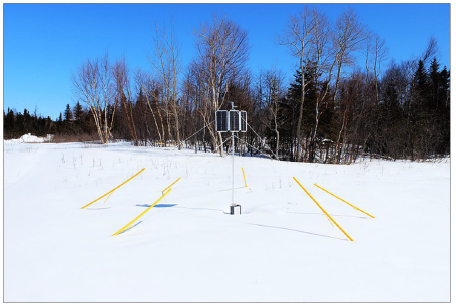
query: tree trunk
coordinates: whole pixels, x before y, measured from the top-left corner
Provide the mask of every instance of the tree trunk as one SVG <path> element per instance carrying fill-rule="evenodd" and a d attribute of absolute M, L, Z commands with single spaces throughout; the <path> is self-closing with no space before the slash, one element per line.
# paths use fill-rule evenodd
<path fill-rule="evenodd" d="M 296 133 L 297 139 L 297 145 L 296 150 L 297 148 L 296 155 L 296 161 L 299 162 L 301 161 L 301 151 L 300 153 L 301 147 L 301 129 L 303 113 L 303 109 L 305 100 L 305 87 L 304 70 L 302 62 L 302 58 L 301 60 L 301 71 L 302 75 L 301 90 L 301 103 L 299 113 L 297 128 L 297 135 Z"/>

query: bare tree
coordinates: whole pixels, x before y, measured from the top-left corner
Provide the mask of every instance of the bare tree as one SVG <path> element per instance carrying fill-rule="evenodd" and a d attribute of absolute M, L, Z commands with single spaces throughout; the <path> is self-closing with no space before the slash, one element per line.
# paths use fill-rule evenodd
<path fill-rule="evenodd" d="M 288 46 L 293 56 L 297 57 L 299 62 L 298 70 L 302 73 L 301 82 L 301 95 L 300 108 L 298 116 L 298 121 L 296 129 L 297 143 L 295 156 L 297 161 L 300 161 L 301 157 L 301 139 L 302 141 L 301 130 L 306 88 L 310 81 L 306 82 L 304 77 L 305 65 L 309 58 L 312 51 L 312 31 L 314 30 L 315 24 L 314 16 L 306 5 L 303 9 L 297 16 L 291 16 L 284 33 L 278 37 L 278 43 L 281 45 Z"/>
<path fill-rule="evenodd" d="M 110 114 L 109 107 L 112 103 L 114 92 L 111 77 L 111 68 L 109 62 L 108 53 L 100 59 L 90 60 L 89 58 L 85 63 L 81 65 L 76 73 L 72 75 L 72 81 L 74 90 L 77 97 L 87 105 L 94 119 L 95 124 L 100 140 L 102 144 L 108 144 L 108 141 L 111 136 L 111 130 L 113 125 L 114 117 L 117 106 L 117 101 L 115 101 Z"/>
<path fill-rule="evenodd" d="M 377 104 L 379 101 L 379 86 L 378 88 L 379 77 L 381 73 L 382 62 L 386 59 L 387 55 L 387 50 L 385 44 L 385 40 L 380 38 L 377 34 L 374 37 L 373 51 L 374 54 L 373 65 L 375 81 L 376 96 Z"/>
<path fill-rule="evenodd" d="M 337 68 L 334 95 L 334 100 L 335 102 L 338 94 L 338 86 L 340 81 L 342 69 L 345 65 L 353 64 L 353 52 L 357 51 L 361 46 L 361 44 L 367 37 L 367 33 L 364 26 L 360 22 L 359 18 L 356 14 L 353 9 L 349 8 L 347 11 L 343 12 L 341 16 L 339 16 L 336 22 L 336 28 L 333 37 L 333 44 L 336 56 Z M 342 121 L 338 136 L 336 143 L 337 159 L 340 162 L 340 151 L 339 147 L 341 138 L 347 125 L 346 118 L 347 120 L 347 109 L 342 115 Z"/>
<path fill-rule="evenodd" d="M 387 58 L 387 50 L 385 44 L 385 40 L 380 38 L 377 34 L 367 32 L 364 42 L 365 51 L 364 49 L 365 59 L 365 67 L 366 71 L 367 81 L 370 82 L 370 74 L 371 68 L 373 73 L 377 104 L 379 101 L 379 88 L 378 86 L 379 78 L 383 61 Z"/>
<path fill-rule="evenodd" d="M 428 44 L 425 51 L 423 53 L 421 57 L 421 59 L 425 65 L 427 65 L 431 59 L 435 57 L 439 52 L 437 41 L 435 38 L 436 37 L 431 36 L 429 39 Z"/>
<path fill-rule="evenodd" d="M 160 131 L 154 110 L 153 109 L 153 103 L 155 100 L 157 115 L 161 114 L 159 109 L 156 97 L 158 90 L 159 86 L 158 81 L 152 78 L 152 76 L 144 73 L 140 70 L 138 70 L 135 78 L 137 85 L 144 93 L 147 105 L 152 115 L 157 133 L 159 137 L 159 142 L 162 143 L 164 142 L 164 127 L 161 119 L 161 124 L 162 130 Z"/>
<path fill-rule="evenodd" d="M 315 120 L 312 132 L 310 138 L 308 158 L 309 162 L 313 162 L 315 155 L 317 137 L 317 133 L 319 126 L 320 118 L 324 110 L 328 108 L 327 100 L 329 95 L 329 90 L 334 68 L 337 62 L 337 56 L 335 56 L 335 50 L 331 47 L 329 39 L 332 29 L 324 13 L 322 13 L 314 9 L 312 12 L 313 19 L 315 24 L 311 32 L 311 46 L 312 50 L 311 55 L 311 67 L 307 70 L 311 70 L 311 78 L 316 87 L 315 116 Z"/>
<path fill-rule="evenodd" d="M 161 30 L 156 24 L 154 42 L 155 44 L 154 57 L 151 61 L 153 67 L 161 80 L 162 84 L 163 96 L 166 107 L 166 112 L 168 132 L 169 139 L 171 139 L 171 129 L 170 115 L 172 115 L 174 120 L 174 130 L 179 149 L 181 149 L 179 119 L 179 99 L 178 76 L 180 72 L 179 53 L 179 49 L 175 37 L 173 27 L 173 23 L 171 22 L 170 31 L 166 30 L 165 25 Z"/>
<path fill-rule="evenodd" d="M 214 15 L 210 24 L 202 24 L 199 29 L 195 31 L 196 43 L 198 54 L 198 65 L 209 92 L 208 107 L 212 113 L 221 108 L 223 104 L 228 85 L 229 80 L 236 77 L 244 68 L 248 55 L 247 33 L 232 21 L 224 17 L 220 18 Z M 215 147 L 222 141 L 220 133 L 216 136 L 213 126 L 208 126 L 212 138 L 212 142 Z M 219 152 L 222 156 L 222 148 L 220 147 Z"/>
<path fill-rule="evenodd" d="M 135 146 L 139 146 L 139 143 L 134 121 L 132 99 L 131 89 L 128 68 L 125 61 L 125 57 L 123 57 L 115 63 L 113 67 L 112 72 L 116 87 L 116 103 L 121 102 L 127 121 L 127 125 L 129 130 Z"/>
<path fill-rule="evenodd" d="M 188 66 L 187 77 L 185 82 L 186 94 L 190 104 L 191 103 L 196 112 L 200 114 L 204 124 L 207 125 L 207 129 L 209 133 L 213 148 L 217 147 L 217 134 L 214 128 L 209 124 L 213 119 L 214 113 L 212 110 L 212 104 L 210 98 L 210 92 L 203 65 L 200 60 L 195 60 Z M 203 142 L 206 148 L 205 140 L 204 142 L 206 128 L 203 129 Z"/>
<path fill-rule="evenodd" d="M 284 84 L 284 77 L 280 70 L 271 69 L 264 72 L 261 70 L 259 82 L 257 89 L 261 99 L 265 104 L 270 115 L 273 125 L 273 129 L 276 135 L 275 155 L 279 156 L 280 139 L 280 135 L 279 128 L 284 124 L 283 120 L 279 115 L 280 100 L 284 97 L 285 93 Z M 266 122 L 268 125 L 272 122 Z"/>
<path fill-rule="evenodd" d="M 368 34 L 353 9 L 349 8 L 339 16 L 336 22 L 336 28 L 332 36 L 334 48 L 336 50 L 337 64 L 337 73 L 335 87 L 335 97 L 336 99 L 338 86 L 340 80 L 342 69 L 344 65 L 353 64 L 353 58 L 352 53 L 361 47 L 361 42 L 365 40 L 368 36 Z"/>

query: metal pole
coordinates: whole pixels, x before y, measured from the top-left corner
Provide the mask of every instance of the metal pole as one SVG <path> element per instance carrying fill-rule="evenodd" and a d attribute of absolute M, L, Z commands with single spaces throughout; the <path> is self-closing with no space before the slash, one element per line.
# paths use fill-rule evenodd
<path fill-rule="evenodd" d="M 234 132 L 232 132 L 232 164 L 232 206 L 235 206 L 234 201 Z"/>

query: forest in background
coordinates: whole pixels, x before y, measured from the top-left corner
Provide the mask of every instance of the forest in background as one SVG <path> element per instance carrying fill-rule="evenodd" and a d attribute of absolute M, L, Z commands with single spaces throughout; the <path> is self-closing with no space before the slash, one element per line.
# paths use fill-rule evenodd
<path fill-rule="evenodd" d="M 248 33 L 228 18 L 214 15 L 210 22 L 201 25 L 194 33 L 197 55 L 187 67 L 181 65 L 178 38 L 174 36 L 173 24 L 155 28 L 154 47 L 150 55 L 150 67 L 131 71 L 124 56 L 112 62 L 108 54 L 84 61 L 72 76 L 72 84 L 77 102 L 73 107 L 69 103 L 56 121 L 25 109 L 23 113 L 10 109 L 4 110 L 4 139 L 17 138 L 26 133 L 42 136 L 54 133 L 54 141 L 97 141 L 102 145 L 118 139 L 131 141 L 135 145 L 190 147 L 198 151 L 220 153 L 228 152 L 230 133 L 217 133 L 213 122 L 215 110 L 230 110 L 232 101 L 241 110 L 247 111 L 249 127 L 247 133 L 239 133 L 235 149 L 236 153 L 255 155 L 261 154 L 287 161 L 350 164 L 361 156 L 381 158 L 419 160 L 450 155 L 450 71 L 439 64 L 437 41 L 431 37 L 428 45 L 421 55 L 399 63 L 388 59 L 385 41 L 367 28 L 352 9 L 346 10 L 332 24 L 323 12 L 304 6 L 301 12 L 291 17 L 286 28 L 274 39 L 296 58 L 297 67 L 291 84 L 286 83 L 284 72 L 271 67 L 262 70 L 254 75 L 247 67 L 249 52 Z"/>

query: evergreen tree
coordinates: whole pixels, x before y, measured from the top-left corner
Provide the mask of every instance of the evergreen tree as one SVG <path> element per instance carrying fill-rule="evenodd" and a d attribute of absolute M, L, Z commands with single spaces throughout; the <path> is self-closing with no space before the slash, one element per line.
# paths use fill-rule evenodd
<path fill-rule="evenodd" d="M 64 112 L 64 118 L 66 122 L 69 122 L 73 120 L 73 113 L 71 109 L 69 103 L 68 105 L 67 103 L 66 108 Z"/>
<path fill-rule="evenodd" d="M 399 104 L 399 100 L 397 90 L 395 85 L 393 82 L 389 81 L 384 87 L 383 99 L 382 108 L 386 126 L 392 126 L 396 125 L 401 118 L 401 109 Z"/>
<path fill-rule="evenodd" d="M 12 109 L 8 108 L 8 110 L 6 115 L 4 118 L 4 122 L 5 134 L 7 131 L 10 135 L 15 129 L 15 117 L 14 113 Z"/>
<path fill-rule="evenodd" d="M 10 126 L 8 126 L 7 121 L 7 115 L 4 109 L 4 133 L 5 133 L 10 130 Z M 9 107 L 8 110 L 9 112 Z"/>
<path fill-rule="evenodd" d="M 440 88 L 441 76 L 440 72 L 439 71 L 439 65 L 436 58 L 434 58 L 430 66 L 429 71 L 429 98 L 427 108 L 430 110 L 436 110 L 440 108 L 439 106 L 440 98 L 439 96 L 441 92 Z"/>
<path fill-rule="evenodd" d="M 428 75 L 424 66 L 424 63 L 421 59 L 418 64 L 418 67 L 414 77 L 415 89 L 415 96 L 416 102 L 415 109 L 413 112 L 419 117 L 427 116 L 426 115 L 429 97 Z"/>
<path fill-rule="evenodd" d="M 24 109 L 24 111 L 22 125 L 23 123 L 22 128 L 25 134 L 31 132 L 30 129 L 31 123 L 31 119 L 30 112 L 26 109 Z"/>
<path fill-rule="evenodd" d="M 60 112 L 58 120 L 56 125 L 56 129 L 57 133 L 59 133 L 63 132 L 63 117 L 61 112 Z"/>
<path fill-rule="evenodd" d="M 444 68 L 441 72 L 440 75 L 440 90 L 441 88 L 440 101 L 439 106 L 442 111 L 446 111 L 447 108 L 449 112 L 449 106 L 450 98 L 449 100 L 450 94 L 450 74 L 445 65 Z"/>
<path fill-rule="evenodd" d="M 79 123 L 80 122 L 82 121 L 83 114 L 83 110 L 81 105 L 79 101 L 78 101 L 74 107 L 73 110 L 73 115 L 75 122 Z"/>

